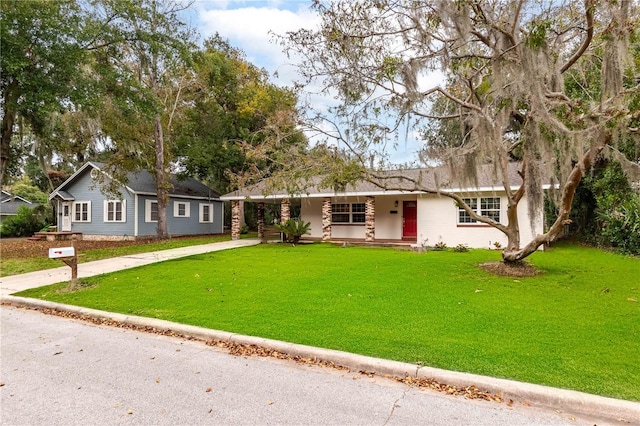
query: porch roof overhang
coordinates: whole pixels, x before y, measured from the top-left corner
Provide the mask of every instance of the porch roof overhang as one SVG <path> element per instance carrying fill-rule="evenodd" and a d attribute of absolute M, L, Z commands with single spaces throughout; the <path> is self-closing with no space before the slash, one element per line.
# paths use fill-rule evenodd
<path fill-rule="evenodd" d="M 59 199 L 63 201 L 74 201 L 75 197 L 66 191 L 62 190 L 55 190 L 49 197 L 50 200 L 57 199 Z"/>

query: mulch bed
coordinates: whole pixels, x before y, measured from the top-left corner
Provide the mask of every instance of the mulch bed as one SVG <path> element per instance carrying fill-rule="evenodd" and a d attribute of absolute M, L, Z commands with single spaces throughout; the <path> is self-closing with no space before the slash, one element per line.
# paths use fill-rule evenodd
<path fill-rule="evenodd" d="M 494 262 L 487 262 L 479 265 L 479 267 L 495 275 L 510 277 L 529 277 L 536 276 L 542 272 L 526 262 L 507 263 L 496 261 Z"/>
<path fill-rule="evenodd" d="M 0 239 L 0 255 L 1 259 L 21 258 L 47 257 L 49 248 L 69 246 L 74 245 L 79 252 L 83 252 L 89 250 L 148 244 L 158 241 L 155 239 L 143 239 L 132 241 L 85 241 L 81 240 L 71 241 L 30 241 L 25 238 L 12 238 L 8 239 Z"/>

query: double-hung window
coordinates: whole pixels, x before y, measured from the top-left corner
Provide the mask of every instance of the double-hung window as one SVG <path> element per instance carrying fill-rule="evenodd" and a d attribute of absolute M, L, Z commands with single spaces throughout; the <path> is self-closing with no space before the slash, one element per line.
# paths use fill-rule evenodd
<path fill-rule="evenodd" d="M 365 224 L 365 203 L 336 203 L 332 205 L 332 223 L 339 224 Z"/>
<path fill-rule="evenodd" d="M 158 204 L 157 200 L 154 200 L 149 199 L 145 200 L 145 222 L 157 222 L 158 220 Z"/>
<path fill-rule="evenodd" d="M 500 223 L 500 197 L 475 197 L 473 198 L 463 198 L 463 200 L 473 211 L 479 215 L 487 217 Z M 474 219 L 473 219 L 469 213 L 460 206 L 458 206 L 458 224 L 474 224 L 479 223 Z"/>
<path fill-rule="evenodd" d="M 104 222 L 126 222 L 126 200 L 106 200 L 104 207 Z"/>
<path fill-rule="evenodd" d="M 199 223 L 213 223 L 213 204 L 205 204 L 201 203 L 200 205 L 199 203 Z"/>
<path fill-rule="evenodd" d="M 186 202 L 174 201 L 173 206 L 173 213 L 174 217 L 182 217 L 186 218 L 190 217 L 190 203 Z"/>
<path fill-rule="evenodd" d="M 73 203 L 73 213 L 72 217 L 74 222 L 91 222 L 91 201 L 79 201 Z"/>

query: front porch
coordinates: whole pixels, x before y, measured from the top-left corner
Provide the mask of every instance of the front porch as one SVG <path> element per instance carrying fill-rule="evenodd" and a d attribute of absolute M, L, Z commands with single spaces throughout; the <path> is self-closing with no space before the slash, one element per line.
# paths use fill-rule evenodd
<path fill-rule="evenodd" d="M 412 194 L 394 194 L 390 195 L 368 195 L 321 197 L 297 197 L 293 200 L 300 200 L 300 219 L 311 224 L 311 235 L 303 236 L 303 240 L 332 242 L 342 244 L 390 245 L 409 247 L 418 243 L 417 226 L 417 203 L 416 196 Z M 279 204 L 279 223 L 283 223 L 291 218 L 291 198 L 275 198 L 256 200 L 247 199 L 255 203 L 255 217 L 257 224 L 258 237 L 264 240 L 266 236 L 265 229 L 265 204 Z M 231 199 L 231 229 L 232 239 L 239 239 L 242 224 L 243 200 Z"/>

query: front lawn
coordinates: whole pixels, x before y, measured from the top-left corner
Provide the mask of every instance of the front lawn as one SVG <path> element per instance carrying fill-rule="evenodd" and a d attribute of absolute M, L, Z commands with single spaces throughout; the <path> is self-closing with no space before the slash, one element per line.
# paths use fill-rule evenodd
<path fill-rule="evenodd" d="M 58 247 L 74 245 L 79 254 L 78 262 L 82 263 L 109 258 L 196 245 L 205 244 L 231 240 L 229 235 L 206 235 L 208 236 L 181 237 L 164 240 L 150 239 L 143 239 L 128 241 L 97 241 L 91 240 L 69 241 L 40 241 L 34 242 L 24 239 L 8 239 L 0 240 L 0 277 L 21 274 L 34 271 L 54 268 L 64 266 L 59 260 L 48 259 L 48 249 L 52 247 Z M 244 238 L 257 236 L 255 233 L 241 236 Z"/>
<path fill-rule="evenodd" d="M 66 283 L 27 291 L 20 295 L 122 313 L 153 317 L 189 324 L 460 371 L 524 381 L 631 400 L 640 401 L 640 260 L 585 247 L 561 246 L 547 252 L 534 254 L 529 260 L 544 273 L 532 278 L 495 277 L 477 267 L 479 263 L 500 259 L 498 251 L 474 250 L 467 253 L 441 252 L 417 253 L 399 250 L 314 244 L 294 247 L 287 245 L 264 245 L 195 256 L 84 280 L 85 290 L 65 293 Z"/>

